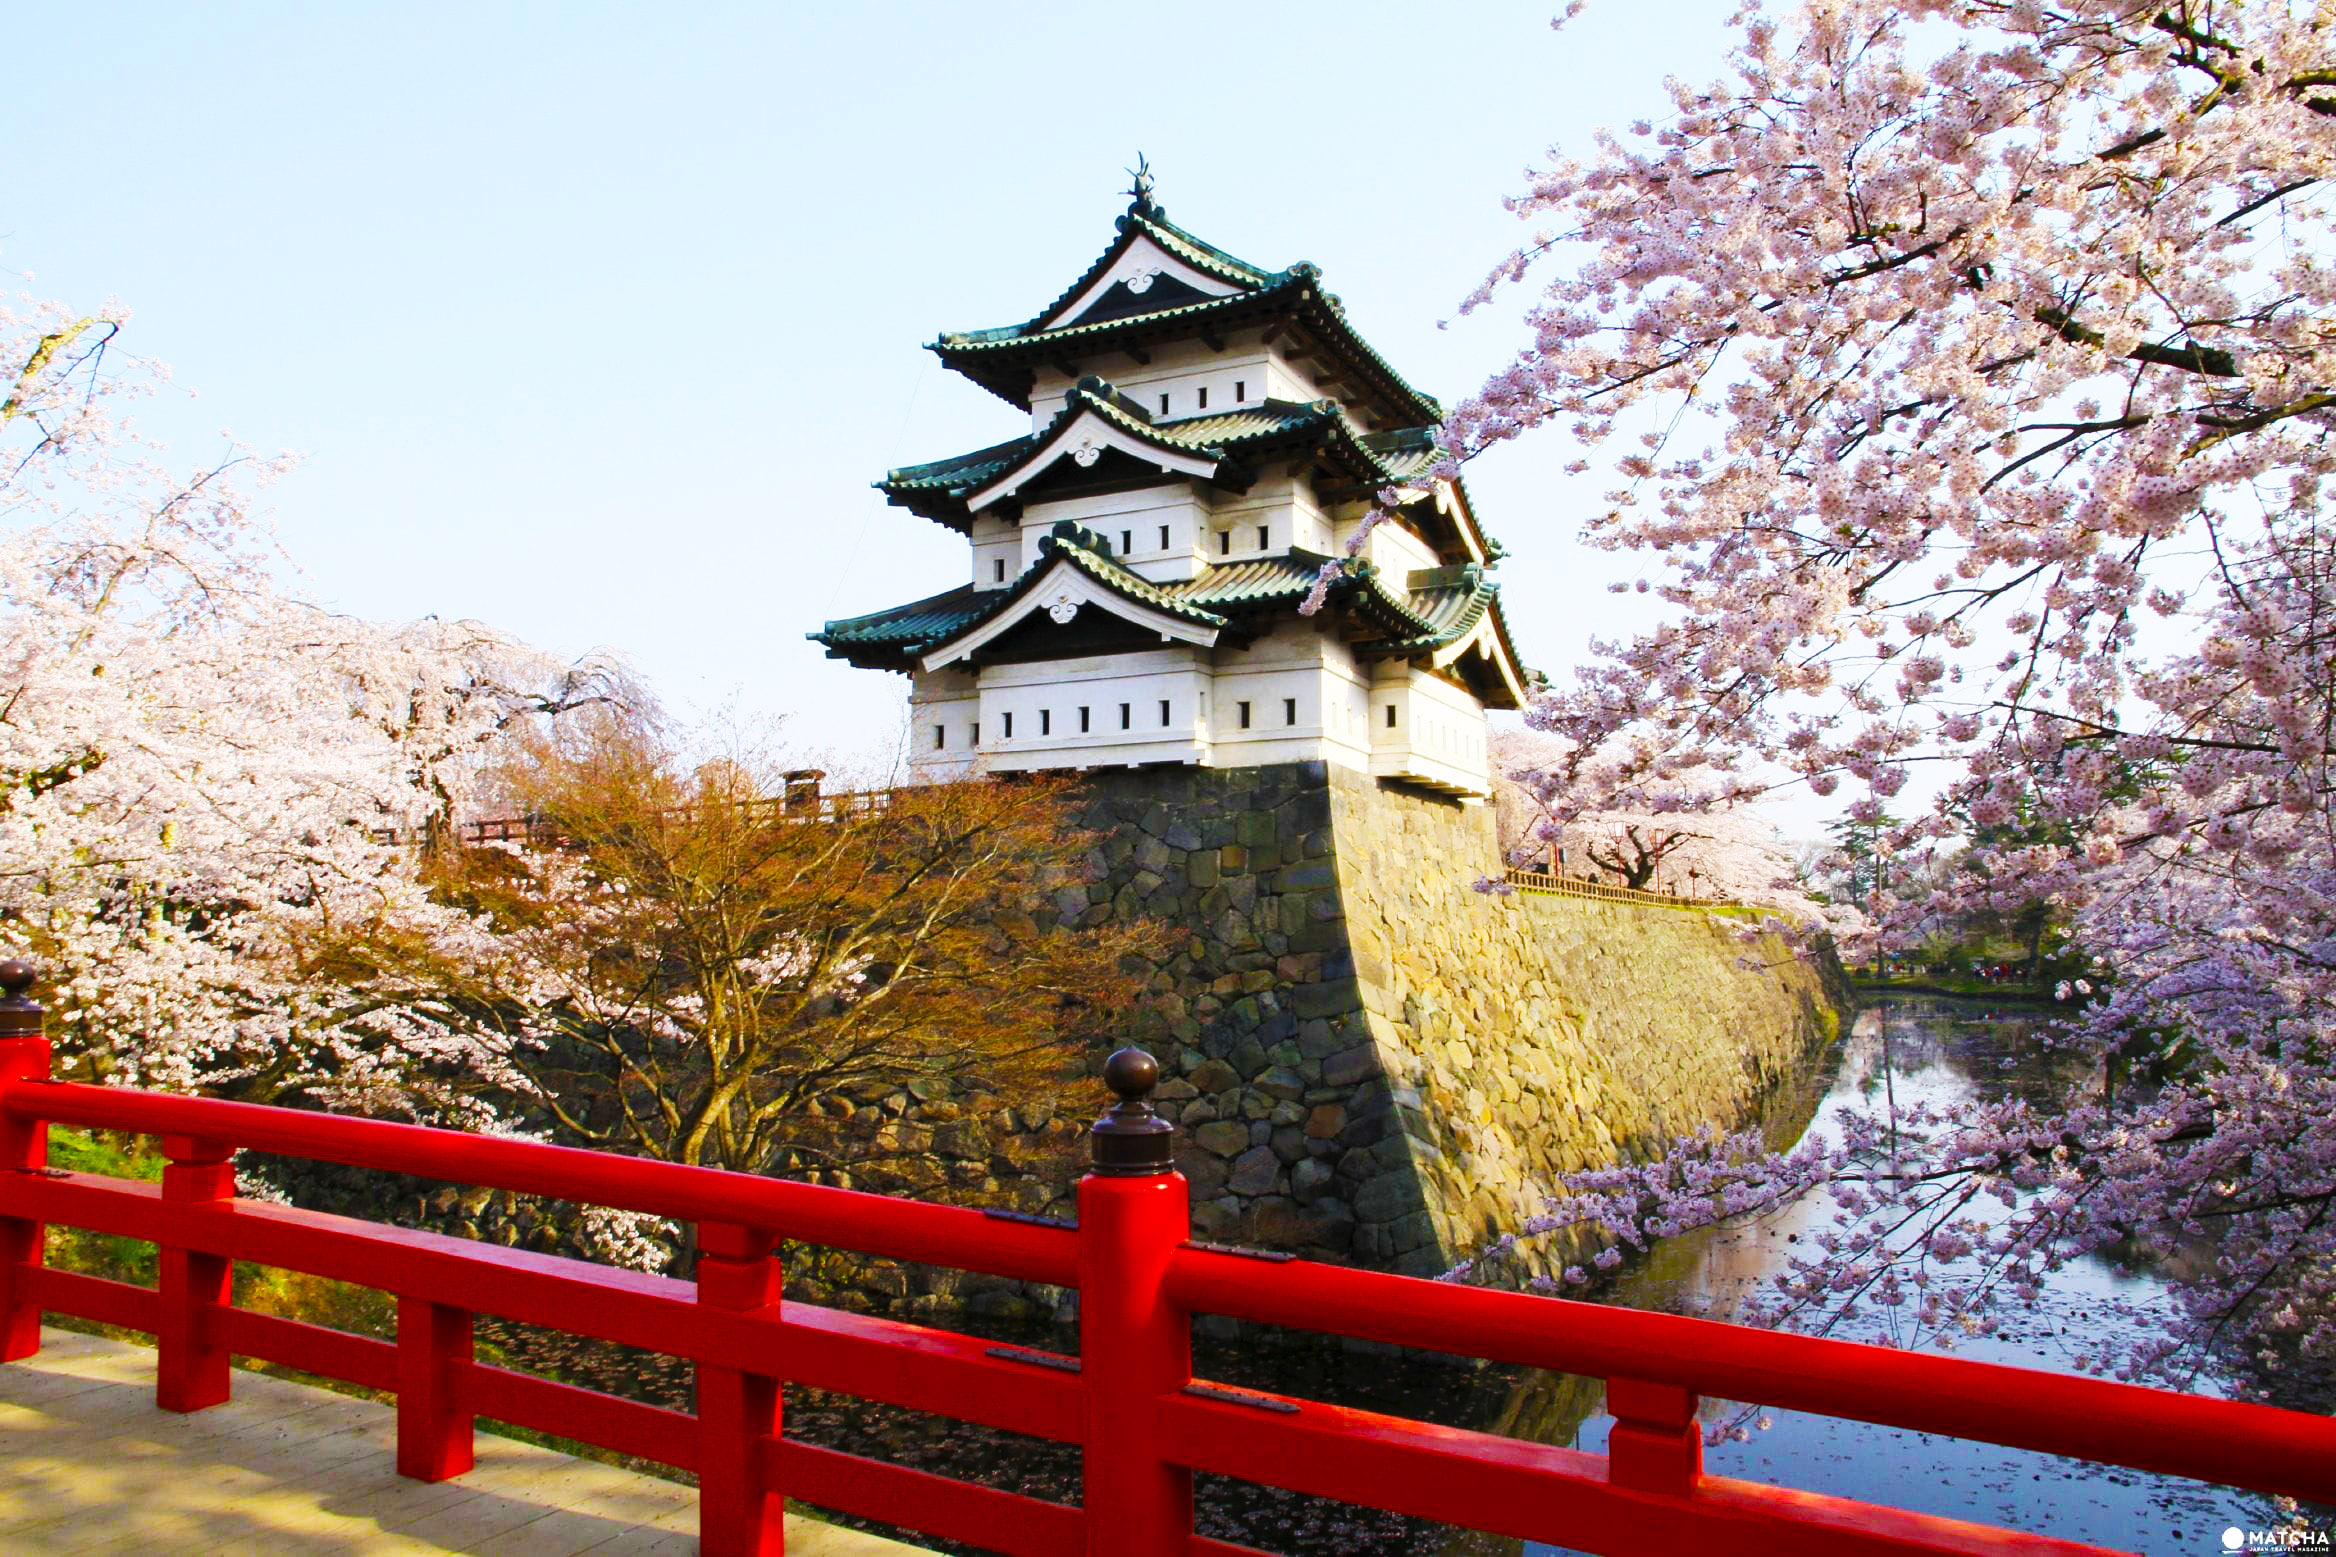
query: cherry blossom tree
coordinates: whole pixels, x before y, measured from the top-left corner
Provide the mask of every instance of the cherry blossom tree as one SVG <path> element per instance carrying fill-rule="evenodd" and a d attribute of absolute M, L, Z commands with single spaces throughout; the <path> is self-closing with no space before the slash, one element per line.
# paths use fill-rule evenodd
<path fill-rule="evenodd" d="M 1540 867 L 1562 863 L 1564 872 L 1646 890 L 1660 878 L 1685 894 L 1769 910 L 1808 930 L 1841 939 L 1859 937 L 1866 927 L 1853 908 L 1833 907 L 1812 895 L 1799 870 L 1798 853 L 1772 817 L 1754 802 L 1715 800 L 1728 787 L 1721 776 L 1689 770 L 1658 786 L 1641 782 L 1633 791 L 1645 809 L 1627 810 L 1591 804 L 1584 795 L 1611 800 L 1613 760 L 1585 760 L 1568 742 L 1524 729 L 1495 734 L 1490 753 L 1496 772 L 1494 803 L 1501 846 L 1510 863 Z M 1755 938 L 1769 927 L 1750 927 Z"/>
<path fill-rule="evenodd" d="M 1160 926 L 1040 926 L 1083 852 L 1068 782 L 971 780 L 895 787 L 874 804 L 811 820 L 784 808 L 782 765 L 746 753 L 689 767 L 664 734 L 636 720 L 578 720 L 565 743 L 523 742 L 500 782 L 539 822 L 529 847 L 442 850 L 430 869 L 443 895 L 476 915 L 471 941 L 383 937 L 373 945 L 366 985 L 470 1030 L 512 1075 L 515 1106 L 546 1114 L 559 1137 L 598 1148 L 744 1172 L 864 1170 L 899 1152 L 876 1104 L 914 1085 L 1020 1106 L 1054 1094 L 1143 993 L 1128 956 L 1161 951 Z"/>
<path fill-rule="evenodd" d="M 1692 1143 L 1666 1163 L 1587 1180 L 1561 1213 L 1629 1240 L 1759 1209 L 1822 1182 L 1854 1212 L 1851 1230 L 1788 1280 L 1770 1316 L 1823 1326 L 1862 1304 L 1903 1305 L 1949 1337 L 2090 1249 L 2159 1250 L 2211 1232 L 2218 1252 L 2171 1320 L 2116 1367 L 2167 1371 L 2223 1346 L 2272 1362 L 2336 1356 L 2336 788 L 2329 758 L 2336 544 L 2320 516 L 2336 405 L 2336 48 L 2322 7 L 2279 0 L 1811 0 L 1779 15 L 1748 5 L 1724 81 L 1669 85 L 1665 112 L 1536 171 L 1513 209 L 1538 229 L 1468 303 L 1532 284 L 1526 348 L 1449 419 L 1446 468 L 1528 432 L 1572 439 L 1617 481 L 1588 538 L 1651 564 L 1635 584 L 1667 608 L 1529 715 L 1585 752 L 1629 754 L 1608 779 L 1620 801 L 1689 769 L 1727 774 L 1726 799 L 1784 780 L 1847 797 L 1904 876 L 1873 895 L 1895 945 L 1945 911 L 2054 909 L 2101 965 L 2066 1036 L 2103 1080 L 2060 1113 L 2006 1101 L 1869 1127 L 1780 1163 L 1749 1141 Z"/>
<path fill-rule="evenodd" d="M 443 1085 L 479 1056 L 440 1025 L 351 995 L 336 952 L 353 926 L 396 925 L 417 936 L 466 934 L 461 916 L 429 901 L 405 838 L 460 809 L 487 755 L 512 727 L 610 691 L 608 666 L 566 666 L 477 624 L 428 621 L 393 628 L 330 614 L 283 590 L 280 559 L 251 508 L 251 492 L 286 466 L 234 447 L 189 468 L 141 437 L 124 409 L 168 383 L 163 370 L 122 354 L 123 310 L 78 315 L 57 305 L 0 296 L 0 943 L 43 964 L 63 1064 L 88 1077 L 376 1108 L 442 1107 L 460 1096 Z"/>

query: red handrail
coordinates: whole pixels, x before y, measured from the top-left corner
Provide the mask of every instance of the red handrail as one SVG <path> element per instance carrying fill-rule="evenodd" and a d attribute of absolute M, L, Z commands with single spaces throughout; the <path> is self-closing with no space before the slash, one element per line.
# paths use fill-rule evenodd
<path fill-rule="evenodd" d="M 1006 1553 L 1155 1556 L 1240 1550 L 1192 1535 L 1191 1476 L 1214 1472 L 1460 1525 L 1596 1551 L 2081 1552 L 2076 1544 L 1703 1474 L 1697 1406 L 1704 1393 L 2319 1499 L 2336 1499 L 2336 1420 L 2087 1379 L 1191 1246 L 1185 1180 L 1167 1169 L 1169 1134 L 1140 1099 L 1150 1082 L 1114 1059 L 1123 1104 L 1096 1127 L 1100 1170 L 1081 1182 L 1077 1228 L 513 1140 L 214 1100 L 51 1082 L 31 1007 L 0 1003 L 0 1361 L 31 1355 L 44 1311 L 96 1319 L 157 1335 L 159 1404 L 191 1411 L 227 1398 L 229 1355 L 256 1356 L 398 1395 L 400 1472 L 437 1480 L 468 1469 L 473 1418 L 484 1415 L 680 1467 L 698 1475 L 705 1550 L 778 1552 L 782 1494 Z M 1606 1378 L 1615 1425 L 1603 1456 L 1192 1380 L 1191 1314 L 1208 1313 Z M 237 1198 L 229 1163 L 242 1147 L 628 1209 L 699 1224 L 698 1279 L 676 1280 Z M 1080 1357 L 1061 1357 L 779 1299 L 774 1244 L 789 1238 L 1081 1289 Z M 794 1442 L 780 1431 L 779 1379 L 1080 1445 L 1086 1475 L 1081 1506 L 1060 1505 Z M 471 1315 L 482 1312 L 677 1356 L 697 1366 L 695 1416 L 479 1364 L 470 1354 Z M 394 1344 L 233 1309 L 225 1273 L 237 1258 L 372 1286 L 400 1299 Z M 42 1152 L 50 1120 L 162 1136 L 168 1165 L 161 1186 L 46 1170 Z M 156 1289 L 41 1268 L 39 1227 L 52 1222 L 148 1240 L 163 1252 Z"/>

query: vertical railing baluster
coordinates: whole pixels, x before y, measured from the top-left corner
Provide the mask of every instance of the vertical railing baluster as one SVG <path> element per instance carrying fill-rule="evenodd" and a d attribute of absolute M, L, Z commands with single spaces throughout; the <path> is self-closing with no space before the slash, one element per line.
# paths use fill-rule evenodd
<path fill-rule="evenodd" d="M 1685 1495 L 1693 1490 L 1702 1473 L 1703 1432 L 1697 1419 L 1698 1395 L 1687 1388 L 1627 1378 L 1612 1378 L 1607 1384 L 1607 1408 L 1617 1420 L 1608 1442 L 1608 1478 L 1612 1484 L 1634 1490 Z"/>
<path fill-rule="evenodd" d="M 221 1342 L 217 1317 L 230 1301 L 231 1262 L 227 1257 L 163 1243 L 158 1251 L 157 1405 L 173 1412 L 194 1412 L 226 1401 L 230 1391 L 229 1357 Z M 176 1135 L 163 1137 L 163 1201 L 176 1204 L 218 1203 L 234 1199 L 233 1148 L 223 1142 Z"/>
<path fill-rule="evenodd" d="M 1173 1167 L 1173 1128 L 1146 1101 L 1159 1076 L 1158 1063 L 1140 1049 L 1122 1049 L 1105 1062 L 1105 1080 L 1121 1101 L 1090 1129 L 1092 1170 L 1079 1185 L 1080 1349 L 1089 1430 L 1083 1458 L 1083 1499 L 1089 1557 L 1181 1557 L 1191 1542 L 1193 1513 L 1191 1472 L 1160 1457 L 1155 1426 L 1158 1400 L 1191 1382 L 1190 1321 L 1165 1295 L 1164 1281 L 1173 1254 L 1190 1237 L 1189 1184 Z"/>
<path fill-rule="evenodd" d="M 33 1356 L 39 1349 L 41 1310 L 33 1289 L 44 1255 L 45 1230 L 40 1223 L 23 1217 L 0 1217 L 0 1362 Z M 47 1079 L 50 1074 L 50 1047 L 45 1034 L 45 1012 L 28 994 L 39 974 L 29 962 L 12 959 L 0 964 L 0 1080 Z M 35 1173 L 45 1167 L 48 1128 L 45 1120 L 0 1114 L 0 1173 Z"/>
<path fill-rule="evenodd" d="M 694 1368 L 699 1440 L 700 1551 L 710 1557 L 780 1557 L 784 1550 L 784 1506 L 780 1488 L 769 1470 L 762 1441 L 779 1437 L 783 1427 L 779 1380 L 736 1368 L 701 1362 Z M 698 1230 L 697 1297 L 701 1305 L 733 1311 L 777 1310 L 782 1298 L 782 1271 L 774 1252 L 778 1238 L 766 1230 L 733 1224 L 701 1223 Z"/>
<path fill-rule="evenodd" d="M 474 1314 L 464 1309 L 401 1295 L 397 1309 L 397 1473 L 424 1482 L 444 1481 L 468 1472 L 474 1464 L 474 1417 L 468 1406 L 463 1372 L 474 1356 Z"/>

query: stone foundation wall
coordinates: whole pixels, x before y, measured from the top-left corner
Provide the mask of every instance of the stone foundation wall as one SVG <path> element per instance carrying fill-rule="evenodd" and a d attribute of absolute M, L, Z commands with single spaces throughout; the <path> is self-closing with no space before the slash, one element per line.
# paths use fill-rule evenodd
<path fill-rule="evenodd" d="M 1178 1165 L 1192 1182 L 1195 1236 L 1434 1275 L 1540 1208 L 1561 1173 L 1652 1152 L 1671 1132 L 1741 1124 L 1835 1032 L 1846 992 L 1837 967 L 1796 960 L 1777 937 L 1745 946 L 1742 920 L 1707 911 L 1474 891 L 1498 866 L 1491 814 L 1315 763 L 1246 770 L 1138 769 L 1093 775 L 1080 821 L 1102 837 L 1052 903 L 1058 921 L 1167 920 L 1181 932 L 1150 978 L 1155 1004 L 1127 1035 L 1163 1061 L 1157 1106 L 1178 1125 Z M 882 1156 L 805 1176 L 851 1187 L 1071 1219 L 1087 1121 L 1106 1100 L 1088 1078 L 1051 1103 L 1010 1109 L 994 1098 L 918 1089 L 857 1098 L 846 1130 Z M 789 1292 L 846 1308 L 915 1312 L 954 1304 L 1005 1316 L 1043 1312 L 1060 1298 L 991 1279 L 804 1250 Z M 400 1202 L 400 1219 L 529 1247 L 560 1247 L 560 1229 L 509 1198 L 416 1185 Z"/>
<path fill-rule="evenodd" d="M 1418 1273 L 1437 1273 L 1541 1207 L 1561 1173 L 1649 1153 L 1674 1131 L 1741 1124 L 1837 1030 L 1847 991 L 1836 966 L 1798 959 L 1776 935 L 1747 946 L 1744 919 L 1702 910 L 1475 891 L 1499 866 L 1490 810 L 1390 788 L 1343 769 L 1304 764 L 1246 771 L 1153 770 L 1098 776 L 1083 820 L 1110 838 L 1058 905 L 1067 917 L 1158 915 L 1188 932 L 1152 980 L 1162 1004 L 1136 1036 L 1164 1061 L 1160 1105 L 1180 1125 L 1179 1166 L 1192 1181 L 1197 1235 Z"/>

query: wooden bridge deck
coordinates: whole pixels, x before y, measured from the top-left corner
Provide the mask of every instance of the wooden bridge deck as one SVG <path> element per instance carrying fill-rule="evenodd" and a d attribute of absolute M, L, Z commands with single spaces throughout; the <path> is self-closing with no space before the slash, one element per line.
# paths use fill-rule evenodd
<path fill-rule="evenodd" d="M 271 1377 L 238 1371 L 231 1402 L 189 1416 L 162 1412 L 153 1404 L 154 1354 L 146 1348 L 49 1328 L 37 1357 L 0 1367 L 0 1552 L 264 1553 L 276 1557 L 315 1552 L 524 1554 L 528 1557 L 615 1557 L 696 1551 L 694 1489 L 487 1433 L 477 1436 L 477 1468 L 454 1481 L 429 1485 L 401 1478 L 394 1471 L 395 1413 L 390 1407 Z M 916 1548 L 790 1514 L 785 1537 L 789 1557 L 912 1557 Z"/>

